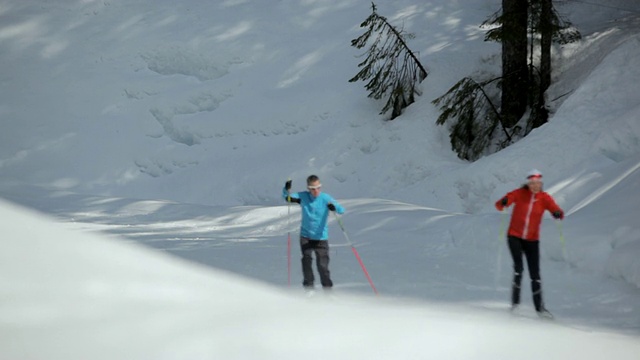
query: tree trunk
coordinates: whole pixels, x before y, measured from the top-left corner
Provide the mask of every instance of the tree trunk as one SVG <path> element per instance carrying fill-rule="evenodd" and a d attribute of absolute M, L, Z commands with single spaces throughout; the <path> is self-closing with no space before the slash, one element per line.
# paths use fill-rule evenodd
<path fill-rule="evenodd" d="M 551 49 L 553 33 L 552 16 L 552 0 L 540 0 L 541 2 L 540 24 L 541 44 L 540 82 L 540 91 L 545 92 L 549 87 L 551 83 Z"/>
<path fill-rule="evenodd" d="M 503 37 L 502 42 L 502 72 L 503 76 L 502 85 L 502 91 L 501 110 L 504 126 L 509 128 L 514 126 L 523 115 L 526 110 L 528 95 L 527 32 L 528 19 L 527 15 L 528 7 L 528 1 L 518 0 L 502 0 L 503 17 L 502 30 Z"/>
<path fill-rule="evenodd" d="M 536 128 L 544 124 L 548 121 L 548 110 L 546 109 L 545 94 L 551 83 L 551 49 L 553 33 L 552 14 L 552 0 L 538 0 L 540 3 L 539 32 L 541 37 L 540 44 L 541 52 L 539 85 L 538 89 L 537 100 L 535 103 L 536 108 L 533 112 L 533 117 L 530 125 L 531 129 Z"/>

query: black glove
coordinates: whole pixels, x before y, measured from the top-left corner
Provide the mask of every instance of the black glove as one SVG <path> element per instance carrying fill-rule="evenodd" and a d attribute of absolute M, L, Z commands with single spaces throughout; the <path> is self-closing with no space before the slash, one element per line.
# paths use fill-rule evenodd
<path fill-rule="evenodd" d="M 501 201 L 501 205 L 503 206 L 507 206 L 508 202 L 508 198 L 506 197 L 504 197 Z"/>
<path fill-rule="evenodd" d="M 560 211 L 556 211 L 552 213 L 552 216 L 556 219 L 563 219 L 563 213 Z"/>
<path fill-rule="evenodd" d="M 336 211 L 336 208 L 334 204 L 330 203 L 327 205 L 329 210 L 332 211 Z"/>
<path fill-rule="evenodd" d="M 291 188 L 292 184 L 292 180 L 288 180 L 288 182 L 287 180 L 285 184 L 285 188 L 288 192 Z"/>
<path fill-rule="evenodd" d="M 296 203 L 300 204 L 301 200 L 299 198 L 295 198 L 288 196 L 288 197 L 287 201 L 291 203 Z"/>

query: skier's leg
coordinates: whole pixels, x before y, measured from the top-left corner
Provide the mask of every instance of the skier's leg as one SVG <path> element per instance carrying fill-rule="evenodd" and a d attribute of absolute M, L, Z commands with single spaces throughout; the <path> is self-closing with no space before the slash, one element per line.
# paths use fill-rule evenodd
<path fill-rule="evenodd" d="M 320 275 L 321 283 L 324 289 L 332 288 L 333 284 L 330 277 L 329 264 L 330 259 L 329 256 L 329 246 L 328 241 L 323 240 L 318 242 L 316 249 L 317 268 Z"/>
<path fill-rule="evenodd" d="M 300 237 L 300 245 L 302 254 L 302 258 L 301 260 L 302 264 L 303 280 L 303 287 L 314 287 L 314 276 L 312 268 L 312 254 L 314 250 L 313 247 L 312 240 L 302 237 Z"/>
<path fill-rule="evenodd" d="M 522 244 L 523 240 L 519 238 L 511 236 L 508 236 L 508 243 L 511 255 L 513 259 L 514 267 L 514 273 L 512 285 L 512 295 L 511 299 L 512 303 L 512 306 L 520 304 L 520 298 L 521 282 L 523 269 L 522 248 Z"/>
<path fill-rule="evenodd" d="M 523 247 L 526 258 L 531 281 L 531 285 L 533 300 L 536 311 L 540 311 L 544 309 L 543 297 L 542 296 L 541 280 L 539 268 L 539 241 L 528 241 Z"/>

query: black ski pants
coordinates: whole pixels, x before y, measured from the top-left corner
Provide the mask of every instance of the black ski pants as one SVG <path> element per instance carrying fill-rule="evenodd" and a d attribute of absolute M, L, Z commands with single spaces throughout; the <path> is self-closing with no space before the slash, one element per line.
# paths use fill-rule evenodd
<path fill-rule="evenodd" d="M 525 256 L 531 281 L 531 285 L 533 300 L 536 311 L 544 309 L 542 297 L 541 281 L 539 265 L 539 241 L 527 241 L 517 237 L 512 236 L 508 236 L 508 243 L 514 264 L 514 276 L 512 286 L 512 304 L 516 305 L 520 303 L 520 294 L 522 275 L 524 269 L 523 258 L 523 254 Z"/>
<path fill-rule="evenodd" d="M 314 287 L 314 275 L 312 267 L 313 258 L 312 256 L 315 252 L 317 269 L 320 276 L 321 283 L 324 288 L 331 288 L 333 285 L 332 281 L 330 277 L 330 272 L 328 267 L 329 263 L 329 245 L 327 240 L 314 240 L 302 237 L 300 239 L 300 245 L 302 253 L 303 286 L 308 287 Z"/>

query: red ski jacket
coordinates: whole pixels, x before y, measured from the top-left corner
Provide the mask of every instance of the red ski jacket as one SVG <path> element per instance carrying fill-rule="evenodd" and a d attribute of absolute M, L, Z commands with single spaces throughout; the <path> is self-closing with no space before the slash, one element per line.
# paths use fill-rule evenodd
<path fill-rule="evenodd" d="M 539 241 L 539 231 L 544 211 L 547 210 L 552 213 L 558 211 L 561 213 L 561 220 L 564 215 L 562 210 L 548 193 L 542 191 L 535 194 L 531 192 L 528 188 L 524 187 L 510 192 L 505 196 L 507 199 L 507 207 L 514 204 L 514 206 L 508 232 L 508 235 L 531 241 Z M 504 208 L 502 201 L 503 197 L 496 202 L 495 206 L 501 212 Z"/>

